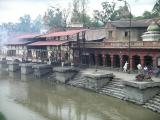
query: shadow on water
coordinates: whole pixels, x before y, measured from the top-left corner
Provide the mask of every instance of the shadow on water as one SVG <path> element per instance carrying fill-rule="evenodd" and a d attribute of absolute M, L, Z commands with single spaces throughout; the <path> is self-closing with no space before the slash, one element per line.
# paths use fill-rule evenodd
<path fill-rule="evenodd" d="M 12 74 L 4 75 L 6 74 L 1 74 L 0 76 L 0 80 L 6 80 L 6 84 L 2 84 L 8 88 L 8 93 L 7 97 L 17 104 L 22 106 L 26 109 L 30 110 L 34 113 L 36 113 L 40 115 L 49 120 L 159 120 L 160 118 L 160 114 L 152 112 L 152 111 L 145 109 L 137 105 L 127 102 L 111 97 L 103 95 L 77 88 L 65 85 L 57 84 L 55 84 L 51 78 L 46 77 L 39 79 L 35 78 L 31 75 L 27 76 L 23 76 L 18 74 Z M 2 86 L 0 83 L 0 90 Z M 26 119 L 24 120 L 28 120 L 30 119 Z"/>

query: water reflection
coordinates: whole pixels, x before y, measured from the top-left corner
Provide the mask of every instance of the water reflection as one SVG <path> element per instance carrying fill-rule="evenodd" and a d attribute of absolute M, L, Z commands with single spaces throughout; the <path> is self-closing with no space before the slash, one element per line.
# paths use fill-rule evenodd
<path fill-rule="evenodd" d="M 2 84 L 8 88 L 8 97 L 16 103 L 17 103 L 25 108 L 37 113 L 50 120 L 158 120 L 160 117 L 160 115 L 151 111 L 145 109 L 136 105 L 126 102 L 110 97 L 91 92 L 77 88 L 72 87 L 68 86 L 55 84 L 52 80 L 48 80 L 48 78 L 47 77 L 40 80 L 34 78 L 30 76 L 20 76 L 16 74 L 15 73 L 12 77 L 10 76 L 5 76 L 5 78 L 2 74 L 0 79 L 6 80 L 6 84 Z M 1 83 L 0 85 L 0 89 L 2 87 Z"/>

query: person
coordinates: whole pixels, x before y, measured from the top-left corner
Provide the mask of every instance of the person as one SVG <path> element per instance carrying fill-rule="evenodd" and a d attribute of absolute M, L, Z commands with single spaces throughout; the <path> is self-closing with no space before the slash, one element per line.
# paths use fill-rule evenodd
<path fill-rule="evenodd" d="M 128 62 L 126 61 L 123 67 L 123 72 L 127 72 L 128 64 Z"/>
<path fill-rule="evenodd" d="M 159 66 L 155 76 L 158 77 L 160 74 L 160 68 Z"/>
<path fill-rule="evenodd" d="M 137 65 L 138 70 L 138 74 L 141 74 L 142 67 L 140 63 Z"/>
<path fill-rule="evenodd" d="M 148 69 L 146 65 L 144 68 L 144 75 L 147 75 L 148 71 Z"/>

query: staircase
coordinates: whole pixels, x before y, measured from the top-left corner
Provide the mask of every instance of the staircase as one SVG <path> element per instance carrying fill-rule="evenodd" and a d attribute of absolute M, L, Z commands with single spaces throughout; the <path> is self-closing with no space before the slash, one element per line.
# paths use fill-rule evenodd
<path fill-rule="evenodd" d="M 145 103 L 146 104 L 142 106 L 146 108 L 147 108 L 160 113 L 160 94 L 157 95 L 152 99 Z"/>
<path fill-rule="evenodd" d="M 68 83 L 67 84 L 78 87 L 85 88 L 86 84 L 86 80 L 81 73 L 77 74 L 73 79 L 73 80 L 68 81 Z"/>
<path fill-rule="evenodd" d="M 112 96 L 120 99 L 124 99 L 125 97 L 124 86 L 121 80 L 117 78 L 116 78 L 111 81 L 105 86 L 99 90 L 99 94 L 100 93 Z"/>

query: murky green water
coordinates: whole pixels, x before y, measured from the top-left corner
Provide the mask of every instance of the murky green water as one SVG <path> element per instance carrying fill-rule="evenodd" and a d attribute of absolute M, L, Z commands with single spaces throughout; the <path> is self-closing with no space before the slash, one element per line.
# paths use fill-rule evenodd
<path fill-rule="evenodd" d="M 70 86 L 60 85 L 55 84 L 46 78 L 47 79 L 39 80 L 34 78 L 30 76 L 25 77 L 23 76 L 5 73 L 0 75 L 0 111 L 5 115 L 8 120 L 160 120 L 160 114 L 151 111 L 130 103 L 114 98 L 107 96 L 76 88 Z"/>

